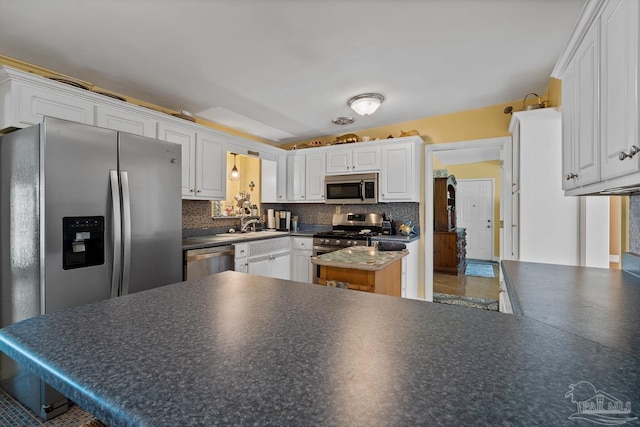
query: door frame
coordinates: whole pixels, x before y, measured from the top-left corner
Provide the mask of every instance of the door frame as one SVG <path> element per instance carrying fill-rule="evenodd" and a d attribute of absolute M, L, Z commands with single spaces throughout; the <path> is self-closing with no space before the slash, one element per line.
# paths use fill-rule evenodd
<path fill-rule="evenodd" d="M 456 180 L 458 184 L 465 182 L 482 181 L 487 181 L 491 182 L 491 191 L 492 201 L 490 207 L 490 216 L 492 225 L 491 242 L 490 241 L 491 252 L 490 259 L 493 261 L 498 261 L 495 255 L 495 237 L 494 239 L 495 229 L 496 225 L 494 221 L 495 217 L 495 209 L 494 205 L 495 193 L 495 178 L 471 178 L 469 179 L 458 179 Z M 458 197 L 460 191 L 456 191 L 456 200 Z M 457 206 L 457 199 L 456 204 Z M 458 221 L 455 222 L 458 223 Z"/>
<path fill-rule="evenodd" d="M 500 148 L 500 160 L 502 161 L 500 195 L 500 256 L 500 260 L 511 259 L 511 254 L 503 252 L 507 242 L 510 242 L 512 237 L 511 231 L 512 217 L 511 200 L 512 178 L 512 136 L 503 136 L 505 137 L 490 138 L 459 142 L 426 145 L 424 152 L 424 208 L 422 214 L 424 221 L 422 228 L 424 239 L 424 264 L 425 268 L 424 281 L 424 298 L 428 301 L 433 301 L 433 248 L 434 210 L 433 189 L 433 153 L 440 151 L 476 148 Z M 506 199 L 510 203 L 504 203 Z"/>

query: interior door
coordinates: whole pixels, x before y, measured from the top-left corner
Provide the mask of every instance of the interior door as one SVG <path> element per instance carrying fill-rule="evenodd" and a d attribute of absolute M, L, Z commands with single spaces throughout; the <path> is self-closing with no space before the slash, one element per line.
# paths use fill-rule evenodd
<path fill-rule="evenodd" d="M 467 244 L 466 255 L 468 259 L 493 260 L 493 233 L 494 229 L 493 220 L 493 180 L 458 180 L 456 194 L 457 224 L 458 228 L 466 228 L 467 236 Z"/>

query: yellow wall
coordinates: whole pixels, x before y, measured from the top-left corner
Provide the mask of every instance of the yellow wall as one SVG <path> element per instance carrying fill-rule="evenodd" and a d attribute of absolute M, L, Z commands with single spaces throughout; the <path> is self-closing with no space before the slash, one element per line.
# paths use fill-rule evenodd
<path fill-rule="evenodd" d="M 242 191 L 250 195 L 250 200 L 251 204 L 260 205 L 260 159 L 241 155 L 236 155 L 236 166 L 240 174 L 240 179 L 236 181 L 227 180 L 227 193 L 225 202 L 223 202 L 223 211 L 226 206 L 233 207 L 238 206 L 234 197 Z M 232 170 L 234 163 L 234 157 L 229 151 L 227 154 L 227 174 Z M 252 191 L 249 185 L 252 181 L 255 185 Z"/>

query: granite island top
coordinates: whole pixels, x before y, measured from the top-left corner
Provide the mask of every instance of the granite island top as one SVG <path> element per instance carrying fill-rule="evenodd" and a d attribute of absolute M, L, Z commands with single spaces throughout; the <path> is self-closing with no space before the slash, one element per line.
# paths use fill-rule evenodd
<path fill-rule="evenodd" d="M 568 418 L 577 412 L 577 404 L 564 395 L 583 380 L 623 402 L 631 401 L 632 418 L 640 412 L 640 356 L 557 329 L 528 317 L 339 289 L 230 272 L 188 281 L 26 320 L 0 329 L 0 350 L 22 363 L 109 426 L 198 426 L 250 424 L 359 426 L 422 425 L 581 425 Z"/>
<path fill-rule="evenodd" d="M 361 270 L 376 271 L 381 270 L 385 268 L 403 257 L 408 255 L 408 251 L 379 251 L 375 247 L 359 246 L 357 247 L 349 247 L 310 258 L 312 264 L 323 266 L 343 268 L 349 268 Z"/>

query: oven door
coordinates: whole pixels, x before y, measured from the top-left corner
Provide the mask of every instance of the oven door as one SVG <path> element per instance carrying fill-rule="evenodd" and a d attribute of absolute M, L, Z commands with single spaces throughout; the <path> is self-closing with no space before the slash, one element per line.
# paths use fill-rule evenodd
<path fill-rule="evenodd" d="M 333 246 L 328 246 L 314 245 L 312 249 L 313 249 L 312 254 L 314 257 L 341 249 L 341 247 Z M 313 283 L 318 285 L 320 276 L 320 265 L 313 265 Z"/>

